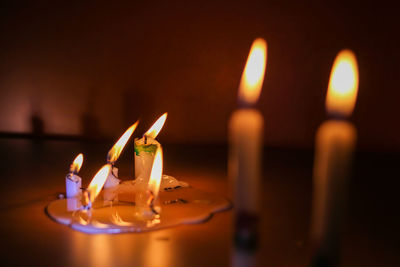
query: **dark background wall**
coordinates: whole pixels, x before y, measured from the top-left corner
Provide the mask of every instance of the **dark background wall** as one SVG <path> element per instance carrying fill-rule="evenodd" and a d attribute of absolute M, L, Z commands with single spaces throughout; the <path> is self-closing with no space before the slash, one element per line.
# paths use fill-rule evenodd
<path fill-rule="evenodd" d="M 22 1 L 2 1 L 1 6 L 0 41 L 0 133 L 31 133 L 33 124 L 38 132 L 42 127 L 46 134 L 89 135 L 115 137 L 138 118 L 142 121 L 138 134 L 143 132 L 162 112 L 169 111 L 169 117 L 161 138 L 166 142 L 193 143 L 214 143 L 225 142 L 227 121 L 236 104 L 237 87 L 253 38 L 264 37 L 269 44 L 267 74 L 258 107 L 266 118 L 265 142 L 268 146 L 310 148 L 313 144 L 315 130 L 325 118 L 324 101 L 331 66 L 336 53 L 343 48 L 352 48 L 358 57 L 360 73 L 360 91 L 355 111 L 352 119 L 359 129 L 359 145 L 361 149 L 396 151 L 400 149 L 400 129 L 398 117 L 400 113 L 398 82 L 400 53 L 398 9 L 393 4 L 384 2 L 334 1 L 237 1 L 207 2 L 165 1 L 158 3 L 151 1 L 139 1 L 113 4 L 97 2 L 65 3 Z"/>

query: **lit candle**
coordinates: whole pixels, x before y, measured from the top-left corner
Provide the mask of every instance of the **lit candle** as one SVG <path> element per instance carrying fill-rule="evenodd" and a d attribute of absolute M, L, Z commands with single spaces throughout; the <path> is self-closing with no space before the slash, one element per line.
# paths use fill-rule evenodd
<path fill-rule="evenodd" d="M 81 193 L 81 188 L 82 178 L 77 175 L 83 163 L 83 154 L 79 154 L 74 160 L 72 164 L 70 166 L 69 172 L 66 177 L 65 182 L 66 180 L 66 194 L 67 198 L 74 198 L 78 197 Z"/>
<path fill-rule="evenodd" d="M 155 139 L 161 130 L 165 122 L 167 117 L 167 113 L 164 113 L 150 128 L 144 135 L 142 139 L 135 139 L 135 167 L 136 187 L 141 191 L 145 191 L 149 180 L 151 169 L 154 161 L 154 157 L 157 150 L 161 145 Z"/>
<path fill-rule="evenodd" d="M 149 190 L 154 197 L 155 201 L 157 199 L 160 188 L 161 181 L 163 170 L 163 154 L 162 147 L 159 147 L 156 152 L 154 159 L 153 165 L 151 171 L 150 177 L 148 185 Z"/>
<path fill-rule="evenodd" d="M 118 168 L 114 166 L 115 163 L 119 157 L 123 149 L 133 133 L 137 127 L 137 126 L 139 122 L 138 121 L 131 126 L 130 126 L 120 138 L 109 151 L 107 157 L 107 163 L 111 165 L 111 171 L 105 182 L 104 188 L 109 188 L 117 186 L 120 182 L 118 178 Z"/>
<path fill-rule="evenodd" d="M 135 214 L 137 218 L 143 220 L 147 220 L 152 219 L 159 216 L 160 211 L 160 207 L 156 206 L 158 194 L 159 193 L 162 176 L 163 172 L 163 157 L 162 148 L 163 147 L 159 146 L 155 154 L 154 159 L 151 170 L 149 181 L 147 185 L 147 191 L 142 195 L 146 201 L 142 201 L 136 202 L 136 212 Z"/>
<path fill-rule="evenodd" d="M 233 196 L 235 208 L 235 241 L 238 245 L 251 246 L 256 244 L 258 217 L 258 200 L 259 194 L 261 154 L 263 146 L 263 117 L 259 111 L 253 108 L 259 97 L 263 83 L 266 66 L 267 50 L 267 44 L 265 40 L 258 38 L 253 43 L 240 83 L 238 96 L 241 108 L 235 111 L 230 118 L 229 127 L 230 153 L 229 151 L 229 174 L 233 187 Z"/>
<path fill-rule="evenodd" d="M 86 209 L 90 209 L 93 203 L 99 194 L 105 183 L 107 178 L 108 177 L 111 170 L 111 166 L 110 164 L 106 164 L 96 173 L 91 182 L 83 194 L 83 205 Z"/>
<path fill-rule="evenodd" d="M 313 213 L 311 233 L 311 237 L 315 243 L 317 249 L 314 259 L 315 266 L 333 266 L 337 264 L 338 257 L 340 226 L 343 217 L 349 171 L 356 142 L 357 137 L 356 128 L 345 119 L 351 115 L 355 105 L 358 89 L 358 70 L 356 58 L 352 51 L 348 50 L 342 50 L 337 56 L 334 62 L 331 73 L 326 100 L 326 108 L 328 112 L 333 118 L 323 123 L 319 128 L 316 135 L 316 144 L 313 181 L 314 185 L 313 202 Z"/>

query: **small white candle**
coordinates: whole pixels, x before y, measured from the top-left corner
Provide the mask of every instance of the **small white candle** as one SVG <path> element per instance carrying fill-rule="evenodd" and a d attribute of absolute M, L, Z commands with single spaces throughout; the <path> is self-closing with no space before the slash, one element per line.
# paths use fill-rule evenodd
<path fill-rule="evenodd" d="M 340 228 L 343 218 L 349 172 L 351 166 L 352 156 L 356 143 L 357 136 L 356 129 L 353 124 L 345 120 L 352 112 L 355 105 L 358 88 L 358 70 L 356 58 L 352 51 L 346 50 L 342 50 L 337 56 L 333 65 L 328 90 L 326 101 L 326 106 L 328 113 L 337 119 L 331 119 L 323 123 L 319 128 L 316 135 L 314 171 L 313 182 L 314 182 L 313 203 L 313 212 L 311 234 L 313 240 L 316 248 L 313 264 L 317 265 L 321 264 L 336 265 L 338 260 Z"/>
<path fill-rule="evenodd" d="M 111 165 L 111 170 L 108 176 L 104 185 L 104 188 L 111 188 L 116 186 L 121 182 L 118 178 L 118 169 L 114 165 L 117 160 L 122 152 L 126 144 L 129 140 L 135 130 L 136 129 L 139 122 L 138 121 L 129 127 L 109 151 L 107 157 L 107 163 Z"/>
<path fill-rule="evenodd" d="M 230 143 L 229 162 L 229 175 L 233 189 L 233 195 L 235 210 L 236 231 L 235 236 L 239 245 L 252 246 L 257 236 L 257 227 L 259 203 L 259 190 L 261 167 L 261 156 L 263 145 L 263 117 L 260 112 L 252 107 L 258 99 L 260 94 L 265 74 L 267 53 L 267 42 L 260 38 L 254 41 L 244 70 L 239 88 L 239 102 L 242 107 L 234 112 L 231 117 L 229 123 L 229 139 Z"/>
<path fill-rule="evenodd" d="M 79 154 L 74 160 L 70 167 L 69 173 L 67 175 L 65 180 L 66 184 L 66 197 L 69 198 L 74 198 L 78 197 L 81 193 L 81 187 L 82 179 L 77 174 L 79 171 L 82 165 L 83 161 L 83 154 Z"/>
<path fill-rule="evenodd" d="M 71 198 L 79 196 L 81 192 L 82 183 L 82 179 L 78 175 L 72 174 L 71 173 L 66 176 L 66 194 L 67 198 Z"/>

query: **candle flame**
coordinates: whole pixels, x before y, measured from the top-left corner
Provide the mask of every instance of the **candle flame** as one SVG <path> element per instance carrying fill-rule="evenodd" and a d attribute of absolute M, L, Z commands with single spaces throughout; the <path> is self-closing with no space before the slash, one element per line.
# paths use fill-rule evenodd
<path fill-rule="evenodd" d="M 110 150 L 108 153 L 107 158 L 107 162 L 113 164 L 119 157 L 123 149 L 138 125 L 139 121 L 137 121 L 137 122 L 128 128 L 125 132 L 114 145 Z"/>
<path fill-rule="evenodd" d="M 90 193 L 90 198 L 91 202 L 95 202 L 94 201 L 100 192 L 104 185 L 109 174 L 111 170 L 111 166 L 110 164 L 106 164 L 99 170 L 93 178 L 87 189 Z"/>
<path fill-rule="evenodd" d="M 253 43 L 243 72 L 239 88 L 239 92 L 238 94 L 239 100 L 249 105 L 254 104 L 258 100 L 261 90 L 263 83 L 266 68 L 267 52 L 267 44 L 265 40 L 261 38 L 257 38 Z"/>
<path fill-rule="evenodd" d="M 354 108 L 357 96 L 359 79 L 357 60 L 354 54 L 351 50 L 342 50 L 337 55 L 333 64 L 326 99 L 326 108 L 329 114 L 338 114 L 344 116 L 350 116 Z"/>
<path fill-rule="evenodd" d="M 167 116 L 168 113 L 164 113 L 150 128 L 145 134 L 145 136 L 153 138 L 156 138 L 159 133 L 161 130 L 166 120 Z"/>
<path fill-rule="evenodd" d="M 70 166 L 70 173 L 72 173 L 77 174 L 80 170 L 83 163 L 83 155 L 81 152 L 74 160 L 72 164 Z"/>
<path fill-rule="evenodd" d="M 159 192 L 163 169 L 163 154 L 162 149 L 163 148 L 159 147 L 156 152 L 154 159 L 153 164 L 151 171 L 150 178 L 148 183 L 148 187 L 150 191 L 154 194 L 154 198 L 156 198 Z"/>

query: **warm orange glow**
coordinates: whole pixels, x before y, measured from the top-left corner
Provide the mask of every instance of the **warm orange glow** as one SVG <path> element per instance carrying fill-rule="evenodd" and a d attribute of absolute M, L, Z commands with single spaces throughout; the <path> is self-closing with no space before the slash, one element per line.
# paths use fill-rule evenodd
<path fill-rule="evenodd" d="M 164 113 L 150 128 L 145 134 L 147 137 L 156 138 L 157 134 L 158 135 L 162 128 L 165 122 L 167 117 L 167 113 Z"/>
<path fill-rule="evenodd" d="M 162 176 L 163 168 L 163 154 L 162 149 L 163 148 L 159 147 L 156 152 L 154 159 L 153 164 L 151 171 L 150 178 L 148 184 L 149 190 L 154 194 L 154 198 L 156 198 L 158 194 L 160 186 Z"/>
<path fill-rule="evenodd" d="M 107 158 L 108 163 L 112 163 L 113 164 L 119 157 L 123 149 L 131 136 L 135 130 L 139 122 L 138 120 L 136 123 L 129 127 L 116 143 L 114 145 L 110 150 L 108 153 Z"/>
<path fill-rule="evenodd" d="M 70 173 L 75 173 L 75 174 L 79 172 L 83 163 L 83 155 L 81 152 L 74 160 L 72 164 L 70 166 Z"/>
<path fill-rule="evenodd" d="M 261 90 L 263 83 L 266 68 L 267 52 L 267 44 L 265 40 L 261 38 L 257 38 L 253 43 L 248 57 L 246 65 L 243 72 L 239 88 L 238 96 L 241 102 L 248 104 L 254 104 L 258 100 Z"/>
<path fill-rule="evenodd" d="M 90 199 L 92 203 L 96 198 L 100 192 L 103 187 L 106 180 L 109 174 L 111 169 L 111 165 L 110 164 L 106 164 L 98 171 L 92 180 L 87 189 L 90 193 Z"/>
<path fill-rule="evenodd" d="M 342 50 L 337 55 L 332 68 L 326 100 L 326 107 L 328 112 L 332 114 L 337 114 L 345 116 L 350 116 L 354 108 L 357 96 L 359 79 L 357 60 L 354 54 L 351 50 Z"/>

